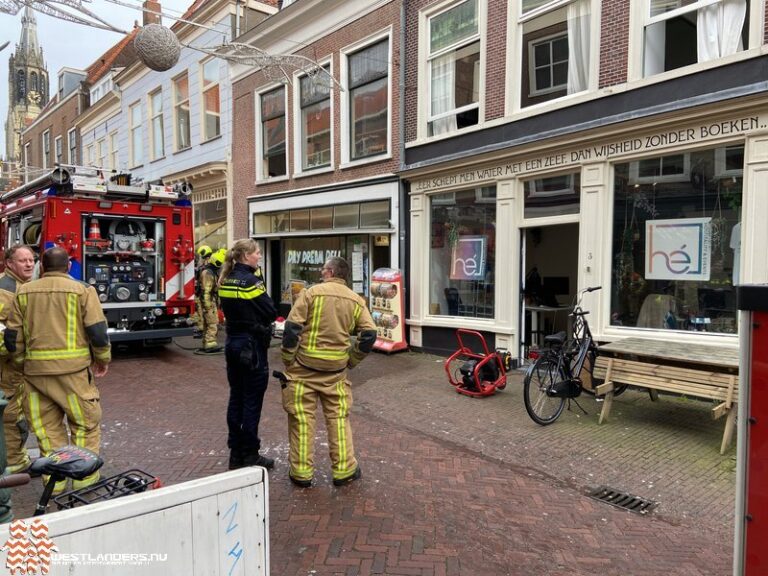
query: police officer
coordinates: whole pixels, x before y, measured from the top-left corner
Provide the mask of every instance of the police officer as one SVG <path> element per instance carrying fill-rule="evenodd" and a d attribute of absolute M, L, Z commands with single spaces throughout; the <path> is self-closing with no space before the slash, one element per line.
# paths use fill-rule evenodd
<path fill-rule="evenodd" d="M 23 404 L 25 396 L 25 386 L 23 374 L 13 363 L 8 361 L 7 351 L 4 345 L 0 345 L 0 366 L 2 366 L 2 374 L 0 378 L 0 387 L 8 403 L 3 415 L 3 424 L 7 454 L 7 473 L 15 473 L 25 470 L 31 463 L 25 445 L 28 434 L 28 426 L 23 411 Z M 18 287 L 32 279 L 35 266 L 35 254 L 29 246 L 19 244 L 7 249 L 5 256 L 5 272 L 0 278 L 0 321 L 4 326 L 7 321 Z"/>
<path fill-rule="evenodd" d="M 220 352 L 222 348 L 217 342 L 218 324 L 218 287 L 219 271 L 224 259 L 224 253 L 220 250 L 211 254 L 207 264 L 203 266 L 200 273 L 201 298 L 201 310 L 203 321 L 203 344 L 200 352 L 209 353 Z"/>
<path fill-rule="evenodd" d="M 196 310 L 193 319 L 195 326 L 194 338 L 202 338 L 205 326 L 204 323 L 202 309 L 202 287 L 200 281 L 200 273 L 205 265 L 208 263 L 210 257 L 213 253 L 212 247 L 205 245 L 201 245 L 197 250 L 198 263 L 195 269 L 195 304 Z"/>
<path fill-rule="evenodd" d="M 54 247 L 45 251 L 42 257 L 42 278 L 19 286 L 4 335 L 4 341 L 14 363 L 22 365 L 27 382 L 28 412 L 31 425 L 37 437 L 41 455 L 45 456 L 70 443 L 64 421 L 65 415 L 73 443 L 97 453 L 100 448 L 100 425 L 102 413 L 99 392 L 93 379 L 107 374 L 111 353 L 106 321 L 95 288 L 68 276 L 69 258 L 64 248 Z M 90 476 L 73 482 L 73 488 L 78 489 L 92 484 L 99 479 L 99 471 Z M 67 482 L 59 482 L 53 492 L 65 490 Z"/>
<path fill-rule="evenodd" d="M 272 469 L 274 460 L 259 454 L 261 443 L 258 432 L 264 394 L 267 387 L 269 371 L 267 353 L 271 338 L 271 325 L 277 315 L 274 303 L 267 293 L 261 276 L 257 274 L 261 258 L 261 251 L 254 239 L 243 239 L 236 242 L 227 255 L 221 274 L 219 297 L 226 320 L 227 339 L 226 350 L 227 375 L 230 388 L 230 396 L 227 410 L 228 444 L 230 451 L 229 469 L 235 469 L 245 466 L 257 465 Z"/>
<path fill-rule="evenodd" d="M 377 335 L 376 328 L 364 299 L 345 286 L 349 270 L 348 262 L 340 257 L 330 257 L 321 269 L 322 282 L 302 291 L 297 298 L 286 321 L 282 343 L 282 358 L 285 365 L 287 382 L 282 394 L 283 408 L 288 413 L 290 453 L 289 479 L 300 487 L 311 487 L 314 470 L 313 449 L 316 404 L 319 398 L 325 417 L 334 486 L 342 486 L 361 477 L 361 470 L 354 453 L 351 428 L 348 416 L 352 403 L 351 386 L 347 376 L 348 369 L 353 368 L 371 351 Z M 350 342 L 350 334 L 359 334 L 353 346 Z"/>

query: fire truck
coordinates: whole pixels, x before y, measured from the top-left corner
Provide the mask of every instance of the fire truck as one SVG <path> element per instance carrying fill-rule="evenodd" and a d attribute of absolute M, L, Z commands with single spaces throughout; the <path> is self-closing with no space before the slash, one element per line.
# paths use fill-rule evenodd
<path fill-rule="evenodd" d="M 193 333 L 188 321 L 194 310 L 194 248 L 191 206 L 184 186 L 169 186 L 131 182 L 131 175 L 124 173 L 110 175 L 101 170 L 74 166 L 58 166 L 50 172 L 0 196 L 0 243 L 4 249 L 19 243 L 31 245 L 38 254 L 54 245 L 64 248 L 70 256 L 70 276 L 94 286 L 106 314 L 111 341 L 169 342 L 172 337 Z"/>

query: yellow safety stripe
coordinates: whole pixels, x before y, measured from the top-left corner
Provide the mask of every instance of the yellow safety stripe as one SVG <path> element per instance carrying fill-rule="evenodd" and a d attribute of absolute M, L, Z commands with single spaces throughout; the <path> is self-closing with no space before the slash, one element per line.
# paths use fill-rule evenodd
<path fill-rule="evenodd" d="M 71 293 L 67 295 L 67 322 L 66 337 L 67 339 L 66 344 L 67 350 L 72 350 L 76 349 L 77 325 L 77 298 L 78 300 L 77 294 Z"/>
<path fill-rule="evenodd" d="M 232 286 L 221 285 L 218 293 L 220 298 L 243 299 L 249 300 L 257 298 L 265 293 L 266 289 L 261 285 L 255 285 L 250 287 L 244 288 Z"/>
<path fill-rule="evenodd" d="M 32 360 L 52 360 L 76 358 L 90 356 L 90 352 L 89 348 L 76 348 L 72 350 L 64 349 L 42 350 L 26 350 L 26 358 Z"/>
<path fill-rule="evenodd" d="M 93 354 L 94 358 L 101 360 L 110 359 L 111 359 L 111 352 L 112 351 L 108 350 L 104 352 L 98 352 L 94 350 Z"/>
<path fill-rule="evenodd" d="M 28 327 L 26 315 L 26 310 L 28 302 L 27 294 L 19 294 L 17 297 L 18 302 L 22 318 L 22 329 L 24 337 L 25 346 L 28 346 L 29 343 L 28 338 Z M 23 362 L 23 358 L 17 357 L 16 362 L 18 364 Z"/>
<path fill-rule="evenodd" d="M 317 347 L 317 340 L 324 301 L 324 296 L 317 296 L 313 301 L 313 309 L 310 327 L 310 332 L 308 338 L 308 351 L 316 351 Z"/>
<path fill-rule="evenodd" d="M 358 321 L 360 315 L 362 310 L 362 307 L 358 304 L 356 304 L 353 316 L 353 319 L 348 331 L 351 333 L 353 333 Z"/>
<path fill-rule="evenodd" d="M 73 394 L 67 394 L 67 401 L 74 419 L 74 426 L 70 425 L 70 433 L 74 432 L 74 442 L 76 446 L 85 447 L 85 419 L 77 395 Z"/>
<path fill-rule="evenodd" d="M 294 356 L 294 352 L 282 352 L 281 355 L 282 360 L 289 361 L 293 360 Z"/>
<path fill-rule="evenodd" d="M 298 426 L 298 460 L 296 468 L 296 475 L 302 479 L 312 475 L 312 470 L 310 470 L 308 460 L 308 432 L 307 417 L 302 403 L 303 397 L 304 385 L 303 381 L 295 380 L 294 401 L 294 406 L 296 418 Z"/>
<path fill-rule="evenodd" d="M 101 472 L 97 471 L 92 474 L 81 480 L 73 480 L 72 485 L 74 489 L 78 489 L 86 487 L 95 484 L 100 478 L 100 473 Z"/>
<path fill-rule="evenodd" d="M 348 358 L 348 350 L 337 350 L 339 351 L 331 350 L 312 350 L 308 349 L 302 353 L 308 356 L 315 358 L 333 360 L 344 359 Z"/>
<path fill-rule="evenodd" d="M 30 391 L 28 394 L 28 401 L 31 419 L 31 423 L 36 435 L 43 454 L 49 454 L 52 450 L 51 443 L 42 421 L 39 401 L 40 401 L 39 393 Z"/>
<path fill-rule="evenodd" d="M 338 442 L 339 458 L 338 466 L 334 472 L 334 478 L 343 478 L 349 475 L 347 459 L 346 419 L 348 414 L 348 404 L 344 384 L 344 380 L 340 380 L 336 384 L 339 406 L 339 415 L 336 421 Z"/>

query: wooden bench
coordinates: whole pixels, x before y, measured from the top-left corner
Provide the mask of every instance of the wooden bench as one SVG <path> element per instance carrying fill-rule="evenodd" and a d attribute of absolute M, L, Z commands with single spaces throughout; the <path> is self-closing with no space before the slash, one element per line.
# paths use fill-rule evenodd
<path fill-rule="evenodd" d="M 728 448 L 733 436 L 738 398 L 738 350 L 713 346 L 684 344 L 637 338 L 628 338 L 602 346 L 595 365 L 594 376 L 605 381 L 597 387 L 597 395 L 606 395 L 599 419 L 599 424 L 608 418 L 612 406 L 615 384 L 646 388 L 654 401 L 658 400 L 658 391 L 662 391 L 715 401 L 717 405 L 713 407 L 711 414 L 714 420 L 726 415 L 725 429 L 721 446 L 721 455 Z"/>

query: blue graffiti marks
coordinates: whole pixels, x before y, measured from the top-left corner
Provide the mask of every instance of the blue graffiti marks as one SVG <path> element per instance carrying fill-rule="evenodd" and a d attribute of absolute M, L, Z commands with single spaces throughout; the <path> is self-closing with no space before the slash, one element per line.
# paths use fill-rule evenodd
<path fill-rule="evenodd" d="M 242 556 L 243 550 L 239 535 L 239 524 L 237 520 L 238 504 L 236 500 L 222 516 L 224 530 L 224 534 L 230 544 L 226 544 L 230 547 L 227 554 L 230 563 L 229 568 L 228 575 L 232 575 Z"/>

